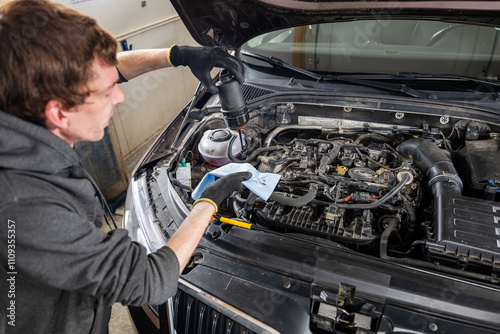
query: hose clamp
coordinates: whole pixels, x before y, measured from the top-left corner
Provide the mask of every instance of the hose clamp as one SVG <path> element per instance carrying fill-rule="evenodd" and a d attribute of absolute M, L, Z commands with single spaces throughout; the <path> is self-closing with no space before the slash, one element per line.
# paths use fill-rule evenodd
<path fill-rule="evenodd" d="M 456 184 L 461 188 L 459 189 L 463 189 L 463 183 L 460 177 L 456 174 L 455 174 L 443 172 L 440 174 L 438 174 L 433 177 L 429 180 L 429 187 L 433 186 L 435 183 L 443 181 L 451 182 Z"/>

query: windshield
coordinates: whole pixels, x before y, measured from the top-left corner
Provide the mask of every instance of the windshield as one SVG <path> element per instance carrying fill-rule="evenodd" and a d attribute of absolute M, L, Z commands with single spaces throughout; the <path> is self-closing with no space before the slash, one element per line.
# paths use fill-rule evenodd
<path fill-rule="evenodd" d="M 498 28 L 492 27 L 435 21 L 415 20 L 358 20 L 360 21 L 328 23 L 290 28 L 264 34 L 248 41 L 240 49 L 267 56 L 273 56 L 293 65 L 306 70 L 324 73 L 394 74 L 398 72 L 413 72 L 431 74 L 449 74 L 474 77 L 498 77 L 500 70 L 500 50 L 497 42 L 499 33 Z M 263 66 L 262 62 L 245 58 L 245 61 Z"/>

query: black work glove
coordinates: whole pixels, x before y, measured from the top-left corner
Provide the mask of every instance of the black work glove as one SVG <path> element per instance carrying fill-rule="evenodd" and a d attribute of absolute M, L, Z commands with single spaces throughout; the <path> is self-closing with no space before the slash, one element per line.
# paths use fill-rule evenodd
<path fill-rule="evenodd" d="M 193 204 L 196 204 L 202 201 L 206 201 L 209 202 L 215 206 L 215 212 L 217 212 L 219 205 L 228 197 L 235 191 L 240 191 L 244 189 L 242 182 L 252 177 L 252 173 L 248 172 L 238 172 L 236 173 L 228 174 L 217 180 L 207 187 L 203 192 L 198 200 Z"/>
<path fill-rule="evenodd" d="M 188 66 L 192 72 L 203 84 L 208 91 L 213 94 L 218 93 L 218 89 L 213 83 L 209 72 L 215 67 L 220 67 L 228 70 L 241 85 L 244 82 L 243 67 L 240 61 L 236 58 L 230 55 L 220 47 L 201 47 L 181 46 L 173 45 L 170 49 L 168 57 L 171 64 L 175 66 Z"/>

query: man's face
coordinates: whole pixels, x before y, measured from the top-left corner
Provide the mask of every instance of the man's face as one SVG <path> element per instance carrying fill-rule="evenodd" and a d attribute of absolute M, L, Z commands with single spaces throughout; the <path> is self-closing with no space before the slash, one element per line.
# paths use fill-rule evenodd
<path fill-rule="evenodd" d="M 105 127 L 109 125 L 115 105 L 124 101 L 124 96 L 117 83 L 118 79 L 118 74 L 115 66 L 110 66 L 105 64 L 98 60 L 95 60 L 92 66 L 92 70 L 95 77 L 88 82 L 88 87 L 90 94 L 82 105 L 77 106 L 73 108 L 67 113 L 68 117 L 68 128 L 64 131 L 65 139 L 71 145 L 80 141 L 97 141 L 103 138 Z"/>

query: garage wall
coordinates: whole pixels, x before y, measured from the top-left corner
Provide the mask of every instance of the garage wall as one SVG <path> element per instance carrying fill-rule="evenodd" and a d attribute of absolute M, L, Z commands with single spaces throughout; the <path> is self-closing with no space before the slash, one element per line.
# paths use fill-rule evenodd
<path fill-rule="evenodd" d="M 118 159 L 122 159 L 135 150 L 166 126 L 192 97 L 198 81 L 185 66 L 160 70 L 142 76 L 120 85 L 125 95 L 125 102 L 117 106 L 112 120 L 108 130 Z M 168 0 L 146 0 L 144 8 L 141 0 L 55 0 L 60 3 L 76 9 L 94 18 L 120 42 L 125 39 L 128 45 L 135 49 L 162 48 L 177 44 L 196 45 Z M 121 44 L 118 50 L 122 50 Z"/>
<path fill-rule="evenodd" d="M 168 0 L 73 0 L 54 0 L 57 2 L 80 11 L 85 14 L 94 17 L 102 27 L 115 36 L 122 35 L 126 33 L 148 25 L 154 22 L 162 21 L 177 14 Z"/>
<path fill-rule="evenodd" d="M 198 81 L 186 67 L 179 67 L 160 70 L 143 75 L 120 85 L 125 97 L 125 101 L 116 107 L 110 128 L 110 135 L 115 130 L 122 155 L 126 156 L 166 126 L 192 97 Z M 164 25 L 127 38 L 128 45 L 135 49 L 160 48 L 169 47 L 173 44 L 195 44 L 179 19 L 177 19 Z"/>

